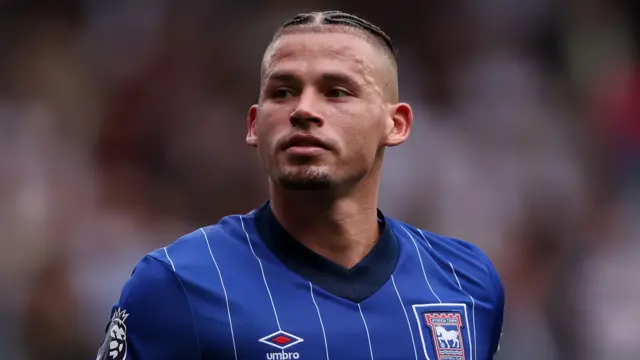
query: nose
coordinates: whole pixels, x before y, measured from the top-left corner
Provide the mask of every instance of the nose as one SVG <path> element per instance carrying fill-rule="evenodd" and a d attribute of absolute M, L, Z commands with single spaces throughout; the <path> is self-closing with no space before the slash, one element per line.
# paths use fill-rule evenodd
<path fill-rule="evenodd" d="M 290 116 L 290 122 L 295 127 L 301 126 L 305 127 L 314 126 L 320 127 L 325 123 L 319 112 L 319 101 L 312 91 L 306 91 L 300 95 L 297 106 Z"/>

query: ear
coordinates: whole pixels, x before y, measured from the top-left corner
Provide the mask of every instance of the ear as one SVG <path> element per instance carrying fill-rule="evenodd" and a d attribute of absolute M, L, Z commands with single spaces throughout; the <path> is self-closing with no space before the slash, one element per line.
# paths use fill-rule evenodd
<path fill-rule="evenodd" d="M 410 134 L 413 122 L 413 113 L 411 107 L 405 103 L 397 103 L 399 104 L 392 105 L 390 109 L 390 117 L 387 135 L 384 144 L 386 146 L 391 147 L 399 145 L 406 141 Z"/>
<path fill-rule="evenodd" d="M 247 125 L 248 131 L 247 129 L 246 143 L 253 147 L 257 147 L 258 138 L 256 132 L 256 121 L 258 113 L 258 105 L 253 105 L 250 109 L 247 116 Z"/>

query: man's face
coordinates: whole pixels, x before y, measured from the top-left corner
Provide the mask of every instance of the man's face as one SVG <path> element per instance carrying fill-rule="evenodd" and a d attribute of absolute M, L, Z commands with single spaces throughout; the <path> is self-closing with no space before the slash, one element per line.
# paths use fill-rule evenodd
<path fill-rule="evenodd" d="M 259 102 L 249 113 L 249 131 L 246 142 L 257 147 L 260 157 L 271 179 L 283 187 L 291 189 L 325 189 L 356 183 L 366 176 L 375 164 L 393 126 L 391 105 L 385 98 L 383 86 L 387 86 L 384 76 L 389 61 L 380 51 L 362 37 L 346 33 L 285 34 L 274 43 L 266 54 Z"/>

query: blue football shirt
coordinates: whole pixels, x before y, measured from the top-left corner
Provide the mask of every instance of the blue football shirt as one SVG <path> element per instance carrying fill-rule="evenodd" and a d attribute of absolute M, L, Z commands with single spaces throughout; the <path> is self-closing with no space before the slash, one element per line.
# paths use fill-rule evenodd
<path fill-rule="evenodd" d="M 497 350 L 503 321 L 504 291 L 498 275 L 488 258 L 475 245 L 417 229 L 379 213 L 380 239 L 369 254 L 352 269 L 346 269 L 320 256 L 292 238 L 278 222 L 268 202 L 246 215 L 225 217 L 215 225 L 199 229 L 179 239 L 170 245 L 147 254 L 136 266 L 113 309 L 105 340 L 98 354 L 99 359 L 122 360 L 268 359 L 339 360 L 378 359 L 489 360 Z"/>

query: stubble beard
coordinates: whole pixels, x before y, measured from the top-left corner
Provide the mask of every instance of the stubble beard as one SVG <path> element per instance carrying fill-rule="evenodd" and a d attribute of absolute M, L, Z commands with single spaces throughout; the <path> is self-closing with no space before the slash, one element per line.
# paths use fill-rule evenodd
<path fill-rule="evenodd" d="M 335 182 L 331 177 L 326 169 L 311 165 L 302 165 L 293 170 L 282 172 L 277 176 L 277 183 L 283 188 L 288 190 L 307 191 L 317 191 L 328 190 L 335 186 Z"/>
<path fill-rule="evenodd" d="M 367 176 L 367 169 L 364 168 L 357 171 L 346 174 L 341 174 L 345 176 L 337 176 L 330 171 L 330 169 L 318 166 L 307 165 L 301 166 L 293 170 L 279 173 L 276 179 L 278 185 L 287 190 L 308 191 L 330 191 L 339 193 L 348 192 L 362 180 Z"/>

